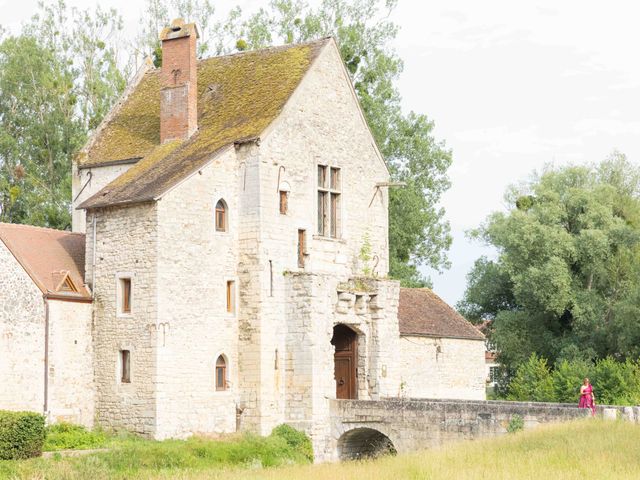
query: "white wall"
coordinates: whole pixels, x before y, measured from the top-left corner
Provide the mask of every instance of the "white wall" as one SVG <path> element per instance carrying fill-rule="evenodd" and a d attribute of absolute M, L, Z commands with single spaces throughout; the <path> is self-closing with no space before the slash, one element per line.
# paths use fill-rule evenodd
<path fill-rule="evenodd" d="M 76 209 L 76 207 L 99 191 L 109 183 L 124 173 L 136 163 L 124 164 L 100 167 L 96 166 L 90 168 L 78 169 L 75 162 L 72 168 L 72 231 L 82 233 L 86 233 L 86 211 Z"/>
<path fill-rule="evenodd" d="M 485 386 L 484 341 L 443 338 L 434 338 L 414 336 L 402 336 L 400 340 L 400 358 L 402 387 L 399 392 L 400 396 L 420 398 L 473 399 L 485 400 Z"/>
<path fill-rule="evenodd" d="M 232 148 L 162 198 L 158 205 L 158 310 L 157 329 L 157 438 L 184 437 L 194 433 L 209 433 L 232 432 L 236 430 L 236 403 L 238 395 L 238 354 L 237 349 L 239 304 L 237 300 L 239 285 L 237 276 L 239 207 L 238 188 L 240 174 L 235 153 Z M 228 391 L 215 391 L 215 362 L 219 354 L 226 356 L 229 387 Z M 215 205 L 221 197 L 227 203 L 228 232 L 218 232 L 215 228 Z M 226 283 L 229 279 L 236 282 L 236 305 L 234 313 L 228 313 L 226 306 Z"/>
<path fill-rule="evenodd" d="M 93 364 L 92 325 L 92 303 L 54 300 L 48 300 L 49 308 L 49 417 L 51 421 L 65 421 L 92 427 L 94 422 L 95 392 Z"/>

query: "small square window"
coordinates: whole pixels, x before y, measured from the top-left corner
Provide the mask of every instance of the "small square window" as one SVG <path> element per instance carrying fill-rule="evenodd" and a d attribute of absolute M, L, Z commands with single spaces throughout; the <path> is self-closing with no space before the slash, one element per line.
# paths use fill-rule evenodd
<path fill-rule="evenodd" d="M 120 379 L 121 383 L 131 383 L 130 366 L 130 350 L 120 350 Z"/>

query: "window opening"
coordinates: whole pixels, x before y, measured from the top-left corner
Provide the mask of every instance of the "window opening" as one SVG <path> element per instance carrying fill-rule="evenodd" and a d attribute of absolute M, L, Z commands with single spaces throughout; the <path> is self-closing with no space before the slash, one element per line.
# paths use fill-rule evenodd
<path fill-rule="evenodd" d="M 228 313 L 234 313 L 235 309 L 235 281 L 227 281 L 226 286 L 226 309 Z"/>
<path fill-rule="evenodd" d="M 302 229 L 298 229 L 298 243 L 297 247 L 298 263 L 298 267 L 304 268 L 305 264 L 305 253 L 306 235 L 306 231 Z"/>
<path fill-rule="evenodd" d="M 281 191 L 283 190 L 279 191 L 279 210 L 280 214 L 285 215 L 288 213 L 288 192 L 286 191 Z"/>
<path fill-rule="evenodd" d="M 131 278 L 120 278 L 121 294 L 121 313 L 131 313 Z"/>
<path fill-rule="evenodd" d="M 216 391 L 227 390 L 226 369 L 226 362 L 224 357 L 221 354 L 216 361 Z"/>
<path fill-rule="evenodd" d="M 339 168 L 319 165 L 318 170 L 318 234 L 324 236 L 329 236 L 337 239 L 340 235 L 340 209 L 341 187 L 341 172 Z"/>
<path fill-rule="evenodd" d="M 130 366 L 130 350 L 120 350 L 120 357 L 121 375 L 120 377 L 121 383 L 131 383 Z"/>
<path fill-rule="evenodd" d="M 215 221 L 216 231 L 220 231 L 223 232 L 227 231 L 227 207 L 225 202 L 222 199 L 217 202 L 215 209 Z"/>

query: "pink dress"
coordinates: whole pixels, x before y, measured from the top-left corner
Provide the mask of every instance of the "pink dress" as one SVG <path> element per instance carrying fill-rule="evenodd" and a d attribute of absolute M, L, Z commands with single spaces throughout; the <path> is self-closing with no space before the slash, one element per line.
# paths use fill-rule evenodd
<path fill-rule="evenodd" d="M 596 411 L 595 407 L 595 403 L 593 399 L 593 389 L 590 383 L 584 390 L 580 397 L 579 404 L 579 408 L 590 408 L 594 416 Z"/>

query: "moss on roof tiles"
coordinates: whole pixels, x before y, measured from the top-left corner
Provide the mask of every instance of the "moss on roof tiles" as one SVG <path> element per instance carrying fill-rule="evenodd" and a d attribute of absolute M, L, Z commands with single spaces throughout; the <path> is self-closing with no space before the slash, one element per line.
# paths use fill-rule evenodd
<path fill-rule="evenodd" d="M 82 166 L 98 165 L 102 163 L 144 157 L 160 143 L 160 89 L 159 70 L 155 69 L 147 72 L 136 87 L 125 100 L 115 115 L 104 127 L 84 158 L 80 160 Z"/>
<path fill-rule="evenodd" d="M 237 141 L 259 136 L 278 115 L 327 40 L 312 43 L 273 48 L 203 60 L 198 63 L 198 131 L 187 141 L 159 146 L 159 110 L 160 88 L 158 77 L 159 69 L 148 72 L 101 133 L 83 162 L 85 166 L 138 157 L 145 157 L 120 177 L 82 204 L 81 209 L 124 203 L 147 201 L 156 198 L 189 174 L 202 167 L 215 153 Z"/>

